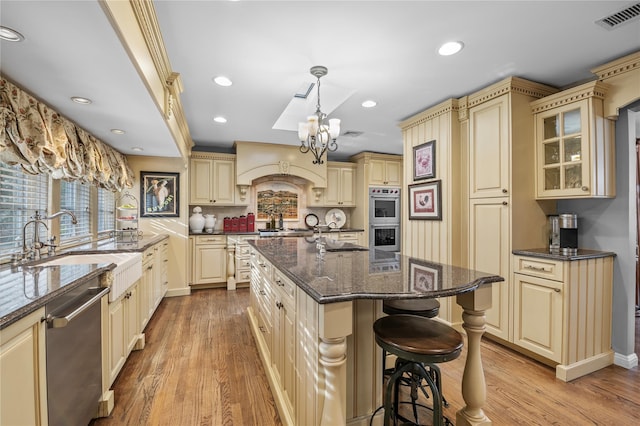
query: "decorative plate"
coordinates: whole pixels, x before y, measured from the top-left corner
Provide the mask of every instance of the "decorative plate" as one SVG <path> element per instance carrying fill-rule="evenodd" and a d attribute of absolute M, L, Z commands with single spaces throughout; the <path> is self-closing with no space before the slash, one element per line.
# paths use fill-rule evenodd
<path fill-rule="evenodd" d="M 331 228 L 341 228 L 345 225 L 346 221 L 346 217 L 345 213 L 341 210 L 336 208 L 337 209 L 332 209 L 327 212 L 325 218 L 325 223 Z M 336 225 L 331 226 L 332 221 Z"/>
<path fill-rule="evenodd" d="M 319 221 L 318 216 L 312 213 L 305 215 L 305 224 L 306 224 L 308 228 L 312 228 L 318 225 Z"/>

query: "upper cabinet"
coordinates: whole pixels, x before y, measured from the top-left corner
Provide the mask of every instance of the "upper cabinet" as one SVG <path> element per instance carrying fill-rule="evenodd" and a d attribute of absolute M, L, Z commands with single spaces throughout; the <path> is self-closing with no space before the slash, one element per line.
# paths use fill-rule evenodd
<path fill-rule="evenodd" d="M 370 166 L 369 185 L 388 186 L 400 186 L 402 182 L 402 160 L 375 159 L 373 157 L 370 162 L 371 168 Z"/>
<path fill-rule="evenodd" d="M 215 154 L 193 153 L 190 163 L 190 204 L 213 205 L 217 206 L 232 205 L 236 205 L 240 200 L 240 196 L 236 197 L 235 160 L 235 155 Z"/>
<path fill-rule="evenodd" d="M 327 187 L 324 196 L 324 206 L 350 207 L 355 206 L 355 173 L 356 165 L 351 163 L 345 163 L 329 162 L 327 168 Z"/>
<path fill-rule="evenodd" d="M 615 197 L 615 163 L 613 123 L 605 117 L 603 101 L 608 85 L 597 81 L 593 81 L 530 103 L 535 116 L 536 166 L 536 195 L 538 199 L 601 198 Z"/>

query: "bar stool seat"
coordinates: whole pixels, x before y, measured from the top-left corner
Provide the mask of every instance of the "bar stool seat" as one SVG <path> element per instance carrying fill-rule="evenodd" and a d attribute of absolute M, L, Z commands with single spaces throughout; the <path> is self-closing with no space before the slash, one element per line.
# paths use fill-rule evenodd
<path fill-rule="evenodd" d="M 385 425 L 389 424 L 392 415 L 398 418 L 398 387 L 404 374 L 408 373 L 427 383 L 432 395 L 433 425 L 443 425 L 445 420 L 442 411 L 442 398 L 439 385 L 425 367 L 430 367 L 438 368 L 434 364 L 447 362 L 458 358 L 462 350 L 463 342 L 461 334 L 450 326 L 435 320 L 414 315 L 398 314 L 383 317 L 375 321 L 373 327 L 376 343 L 385 351 L 397 356 L 396 366 L 386 386 L 384 406 L 385 410 Z M 394 389 L 394 402 L 391 401 L 391 393 Z M 417 419 L 414 400 L 414 415 Z"/>
<path fill-rule="evenodd" d="M 431 299 L 415 299 L 387 300 L 383 301 L 383 312 L 389 315 L 404 314 L 409 314 L 416 315 L 428 318 L 432 318 L 438 316 L 440 305 L 439 300 L 430 298 Z"/>

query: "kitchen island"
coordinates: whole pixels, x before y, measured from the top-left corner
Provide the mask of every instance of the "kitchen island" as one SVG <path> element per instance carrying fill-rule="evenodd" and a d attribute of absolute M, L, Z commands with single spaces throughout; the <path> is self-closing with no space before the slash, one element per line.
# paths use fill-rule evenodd
<path fill-rule="evenodd" d="M 368 251 L 327 239 L 319 250 L 315 238 L 284 238 L 249 240 L 251 247 L 251 302 L 248 313 L 252 329 L 282 421 L 290 425 L 367 425 L 373 412 L 382 404 L 382 354 L 375 342 L 372 327 L 374 321 L 382 315 L 381 300 L 447 297 L 455 296 L 463 309 L 463 327 L 467 335 L 468 350 L 462 382 L 462 393 L 466 406 L 457 413 L 456 425 L 492 424 L 482 410 L 486 397 L 485 383 L 480 354 L 480 340 L 484 330 L 484 313 L 491 303 L 491 283 L 503 281 L 503 277 L 466 269 L 378 251 Z M 381 425 L 380 414 L 374 421 Z"/>

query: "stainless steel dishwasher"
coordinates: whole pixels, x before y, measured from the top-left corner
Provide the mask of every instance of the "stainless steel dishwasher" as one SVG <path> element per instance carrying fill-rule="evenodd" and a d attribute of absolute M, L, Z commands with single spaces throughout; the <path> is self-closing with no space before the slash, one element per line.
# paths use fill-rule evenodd
<path fill-rule="evenodd" d="M 47 327 L 46 333 L 47 390 L 48 420 L 49 426 L 85 426 L 96 416 L 101 392 L 101 298 L 107 295 L 109 288 L 99 288 L 99 278 L 95 278 L 54 299 L 45 306 Z"/>

